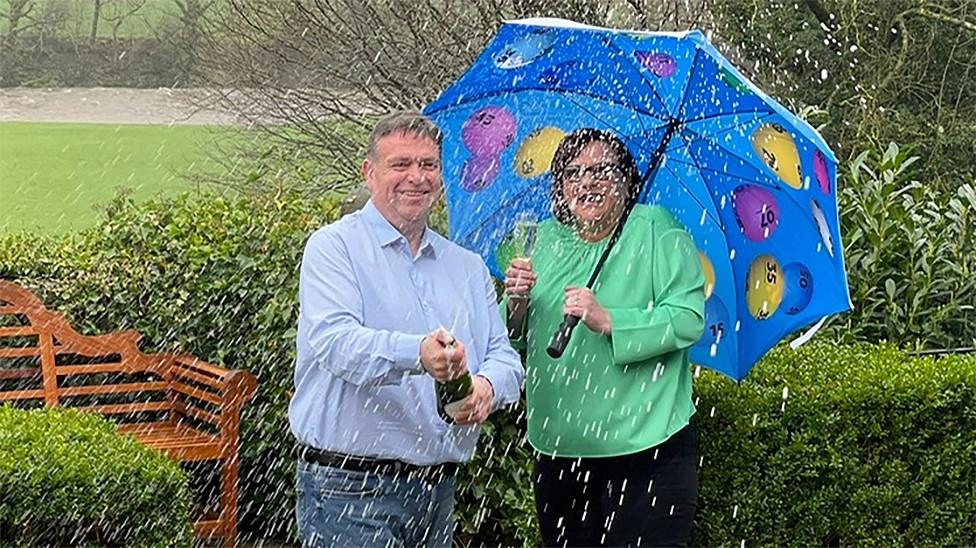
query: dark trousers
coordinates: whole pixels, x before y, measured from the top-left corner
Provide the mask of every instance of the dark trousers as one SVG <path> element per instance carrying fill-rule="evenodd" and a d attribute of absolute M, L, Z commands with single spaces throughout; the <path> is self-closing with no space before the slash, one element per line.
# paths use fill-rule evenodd
<path fill-rule="evenodd" d="M 697 503 L 698 480 L 697 429 L 693 422 L 658 446 L 633 454 L 615 457 L 597 458 L 552 457 L 538 454 L 535 464 L 535 497 L 543 544 L 547 546 L 685 546 L 689 544 Z"/>

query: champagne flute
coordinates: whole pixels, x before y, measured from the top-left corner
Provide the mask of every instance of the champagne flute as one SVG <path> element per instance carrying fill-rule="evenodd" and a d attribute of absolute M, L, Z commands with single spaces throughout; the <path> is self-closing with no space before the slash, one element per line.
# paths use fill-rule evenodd
<path fill-rule="evenodd" d="M 531 262 L 531 258 L 536 244 L 538 224 L 537 217 L 533 211 L 521 211 L 516 217 L 515 228 L 513 234 L 515 258 Z M 529 293 L 514 293 L 509 295 L 509 309 L 506 321 L 508 331 L 510 338 L 520 338 L 525 332 L 529 298 Z"/>
<path fill-rule="evenodd" d="M 535 248 L 538 225 L 536 214 L 531 211 L 521 211 L 516 217 L 516 221 L 513 236 L 514 241 L 515 257 L 523 260 L 530 261 Z"/>

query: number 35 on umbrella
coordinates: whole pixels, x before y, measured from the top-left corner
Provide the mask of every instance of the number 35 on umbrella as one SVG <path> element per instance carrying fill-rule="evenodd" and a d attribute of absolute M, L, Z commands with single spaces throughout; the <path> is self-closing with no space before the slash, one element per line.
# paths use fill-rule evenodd
<path fill-rule="evenodd" d="M 769 255 L 761 255 L 754 260 L 749 270 L 747 281 L 747 293 L 746 297 L 747 305 L 752 316 L 760 320 L 764 320 L 775 314 L 783 299 L 784 289 L 782 270 L 777 260 Z"/>

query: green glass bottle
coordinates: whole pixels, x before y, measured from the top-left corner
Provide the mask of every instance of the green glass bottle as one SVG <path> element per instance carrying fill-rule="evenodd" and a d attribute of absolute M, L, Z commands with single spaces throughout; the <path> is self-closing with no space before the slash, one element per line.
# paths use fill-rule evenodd
<path fill-rule="evenodd" d="M 472 375 L 466 371 L 465 374 L 452 380 L 444 382 L 437 382 L 436 387 L 438 406 L 438 413 L 445 422 L 451 423 L 455 422 L 454 418 L 463 400 L 473 391 Z"/>

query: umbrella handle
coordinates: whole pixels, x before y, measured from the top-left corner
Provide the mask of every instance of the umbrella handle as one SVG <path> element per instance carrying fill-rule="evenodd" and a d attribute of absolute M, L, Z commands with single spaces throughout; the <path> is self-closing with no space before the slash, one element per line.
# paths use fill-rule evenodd
<path fill-rule="evenodd" d="M 573 330 L 577 325 L 581 318 L 577 316 L 566 314 L 564 318 L 563 322 L 554 334 L 546 351 L 549 356 L 554 359 L 560 358 L 564 352 L 568 344 Z"/>

